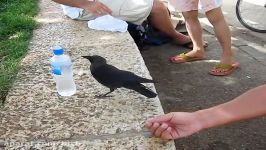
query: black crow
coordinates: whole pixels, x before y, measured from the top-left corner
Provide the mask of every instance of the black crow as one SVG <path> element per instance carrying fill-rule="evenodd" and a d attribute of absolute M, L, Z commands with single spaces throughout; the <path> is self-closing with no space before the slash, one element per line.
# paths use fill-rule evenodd
<path fill-rule="evenodd" d="M 87 59 L 91 62 L 90 69 L 91 73 L 96 80 L 103 85 L 109 88 L 111 90 L 105 94 L 101 95 L 101 97 L 105 97 L 116 89 L 122 87 L 134 90 L 143 95 L 149 98 L 153 98 L 157 96 L 157 94 L 152 91 L 152 90 L 141 84 L 142 83 L 154 83 L 154 81 L 152 80 L 140 77 L 133 73 L 128 71 L 121 70 L 111 65 L 107 64 L 107 63 L 106 59 L 102 57 L 97 55 L 92 55 L 94 56 L 82 56 L 82 57 Z"/>

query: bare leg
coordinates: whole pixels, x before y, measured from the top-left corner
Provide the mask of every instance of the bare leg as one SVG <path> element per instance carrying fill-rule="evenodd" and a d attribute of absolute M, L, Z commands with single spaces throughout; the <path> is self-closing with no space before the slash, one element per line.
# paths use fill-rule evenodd
<path fill-rule="evenodd" d="M 185 44 L 190 42 L 191 40 L 189 37 L 189 36 L 184 35 L 176 31 L 173 25 L 172 24 L 170 16 L 168 11 L 164 4 L 158 0 L 155 0 L 154 3 L 150 16 L 150 20 L 153 26 L 155 27 L 162 32 L 171 37 L 179 44 Z"/>
<path fill-rule="evenodd" d="M 210 21 L 214 28 L 215 33 L 221 46 L 223 51 L 221 59 L 221 63 L 227 64 L 231 64 L 234 63 L 233 60 L 233 56 L 234 56 L 233 52 L 231 48 L 231 34 L 228 26 L 226 22 L 222 13 L 221 8 L 217 8 L 206 12 L 206 15 L 209 21 Z"/>
<path fill-rule="evenodd" d="M 189 34 L 193 43 L 193 50 L 189 52 L 186 54 L 187 56 L 198 57 L 205 57 L 205 53 L 203 45 L 202 33 L 202 29 L 200 23 L 198 19 L 198 11 L 196 10 L 192 10 L 194 11 L 183 12 L 183 15 L 186 21 L 186 26 Z"/>

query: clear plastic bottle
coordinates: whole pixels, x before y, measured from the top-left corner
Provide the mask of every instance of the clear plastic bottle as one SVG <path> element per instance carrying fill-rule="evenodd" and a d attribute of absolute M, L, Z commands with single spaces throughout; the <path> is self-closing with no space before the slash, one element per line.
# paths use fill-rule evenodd
<path fill-rule="evenodd" d="M 55 46 L 53 50 L 54 55 L 50 60 L 52 68 L 52 72 L 54 76 L 56 83 L 56 88 L 58 93 L 62 96 L 70 96 L 76 93 L 76 85 L 75 85 L 73 77 L 72 64 L 70 57 L 68 55 L 64 55 L 64 51 L 62 47 L 58 46 Z"/>

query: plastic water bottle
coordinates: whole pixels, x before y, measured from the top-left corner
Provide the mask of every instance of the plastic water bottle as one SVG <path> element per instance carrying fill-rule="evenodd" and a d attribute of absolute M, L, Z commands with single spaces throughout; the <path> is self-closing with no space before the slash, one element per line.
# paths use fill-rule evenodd
<path fill-rule="evenodd" d="M 63 48 L 59 46 L 55 46 L 53 50 L 54 55 L 50 60 L 52 68 L 52 72 L 54 76 L 56 83 L 56 88 L 58 93 L 62 96 L 70 96 L 76 93 L 76 85 L 75 85 L 73 77 L 72 64 L 71 60 L 69 56 L 64 54 L 64 52 Z"/>

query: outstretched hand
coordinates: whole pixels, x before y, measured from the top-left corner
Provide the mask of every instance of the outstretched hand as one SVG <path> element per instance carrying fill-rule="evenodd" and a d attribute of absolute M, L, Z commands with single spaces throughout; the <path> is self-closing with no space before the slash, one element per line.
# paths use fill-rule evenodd
<path fill-rule="evenodd" d="M 266 84 L 261 86 L 260 86 L 250 90 L 230 101 L 207 109 L 205 109 L 190 113 L 184 112 L 174 112 L 147 120 L 144 125 L 156 136 L 165 139 L 176 139 L 188 136 L 201 130 L 218 126 L 238 121 L 242 120 L 249 119 L 261 116 L 266 115 L 266 100 L 265 102 L 266 96 L 265 92 L 266 88 Z M 254 109 L 250 109 L 251 105 Z"/>
<path fill-rule="evenodd" d="M 84 7 L 83 8 L 87 11 L 88 11 L 98 16 L 101 16 L 109 14 L 111 15 L 112 14 L 112 10 L 102 3 L 97 0 L 94 0 L 96 1 L 89 3 L 91 4 Z"/>
<path fill-rule="evenodd" d="M 200 121 L 199 121 L 194 113 L 178 112 L 173 112 L 165 115 L 160 116 L 150 119 L 148 119 L 145 123 L 146 128 L 147 128 L 152 132 L 154 136 L 159 137 L 163 139 L 176 139 L 188 136 L 201 130 L 202 128 Z"/>

